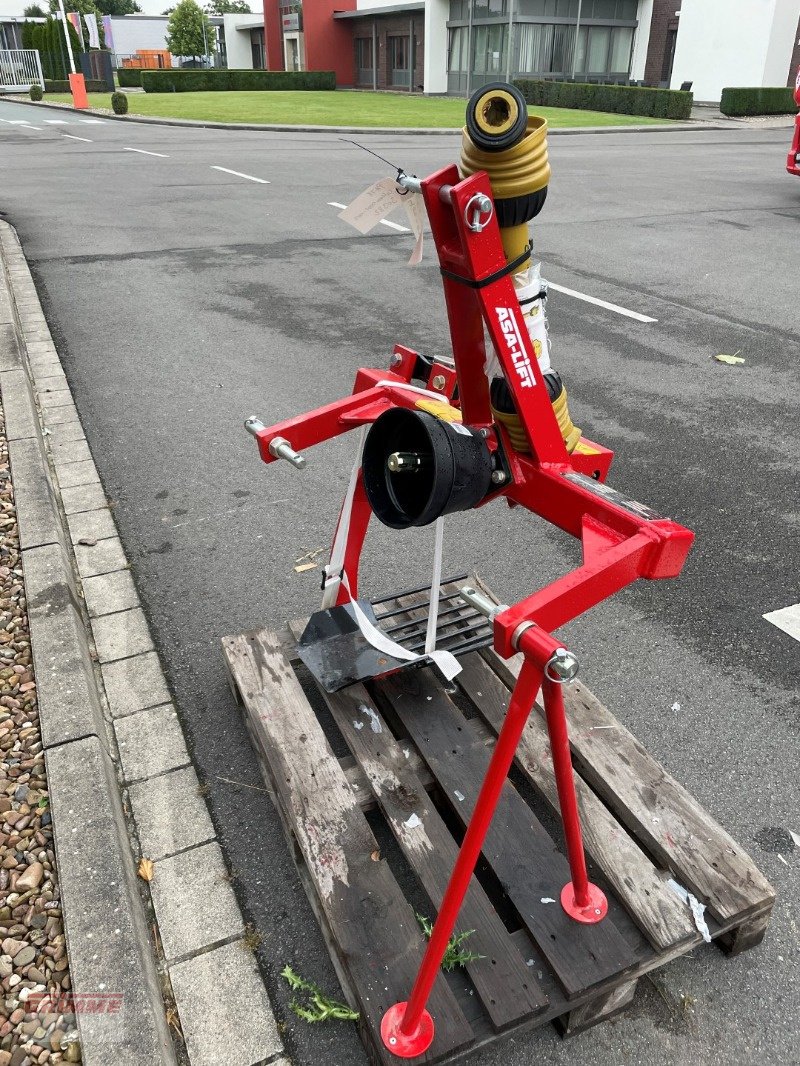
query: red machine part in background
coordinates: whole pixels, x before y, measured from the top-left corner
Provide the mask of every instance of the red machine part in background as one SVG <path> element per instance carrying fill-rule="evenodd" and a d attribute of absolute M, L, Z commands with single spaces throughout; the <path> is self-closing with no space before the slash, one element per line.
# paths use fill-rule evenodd
<path fill-rule="evenodd" d="M 794 135 L 790 151 L 787 158 L 787 171 L 792 175 L 800 176 L 800 113 L 795 118 L 795 128 Z M 800 67 L 798 67 L 794 95 L 799 108 L 800 106 Z"/>

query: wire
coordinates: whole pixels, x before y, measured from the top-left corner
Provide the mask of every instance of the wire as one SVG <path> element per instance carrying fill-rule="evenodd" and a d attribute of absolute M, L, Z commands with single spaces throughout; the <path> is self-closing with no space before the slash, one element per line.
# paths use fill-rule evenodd
<path fill-rule="evenodd" d="M 398 175 L 404 173 L 403 168 L 396 165 L 384 157 L 356 141 L 348 138 L 339 138 L 339 140 L 347 143 L 351 143 L 386 163 L 391 167 L 397 171 Z"/>

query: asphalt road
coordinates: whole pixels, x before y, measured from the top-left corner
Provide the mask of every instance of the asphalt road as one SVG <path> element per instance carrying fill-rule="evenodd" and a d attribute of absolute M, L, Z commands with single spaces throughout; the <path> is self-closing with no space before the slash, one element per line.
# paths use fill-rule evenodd
<path fill-rule="evenodd" d="M 358 365 L 384 365 L 398 340 L 431 354 L 447 352 L 446 320 L 431 247 L 416 271 L 405 267 L 412 239 L 385 226 L 364 238 L 343 226 L 330 202 L 346 203 L 389 168 L 334 134 L 274 134 L 87 121 L 0 101 L 0 210 L 20 233 L 174 690 L 243 908 L 264 937 L 259 957 L 295 1063 L 343 1065 L 365 1061 L 352 1026 L 306 1027 L 290 1014 L 278 973 L 287 962 L 327 986 L 335 980 L 223 675 L 219 637 L 299 615 L 318 605 L 319 573 L 295 574 L 295 557 L 328 543 L 353 457 L 349 438 L 317 449 L 302 476 L 282 464 L 263 467 L 241 421 L 252 412 L 271 422 L 348 392 Z M 800 182 L 784 173 L 789 131 L 736 128 L 729 131 L 553 136 L 551 194 L 533 234 L 548 280 L 658 320 L 646 323 L 554 291 L 549 306 L 554 360 L 568 382 L 573 418 L 591 436 L 617 450 L 610 483 L 696 530 L 698 540 L 680 580 L 630 589 L 564 631 L 592 688 L 751 853 L 778 889 L 779 901 L 766 944 L 732 961 L 710 948 L 669 965 L 621 1019 L 564 1044 L 547 1028 L 476 1057 L 479 1064 L 782 1064 L 799 1061 L 798 886 L 799 854 L 786 830 L 798 831 L 798 643 L 761 619 L 764 613 L 800 601 L 800 498 L 797 487 Z M 576 564 L 577 547 L 537 519 L 495 507 L 446 521 L 446 568 L 478 569 L 504 598 L 515 599 Z M 377 592 L 412 584 L 430 567 L 430 531 L 401 535 L 372 531 L 365 556 L 365 588 Z M 457 137 L 365 136 L 360 140 L 413 173 L 424 174 L 455 158 Z M 742 354 L 746 364 L 732 368 L 712 360 L 717 353 Z"/>

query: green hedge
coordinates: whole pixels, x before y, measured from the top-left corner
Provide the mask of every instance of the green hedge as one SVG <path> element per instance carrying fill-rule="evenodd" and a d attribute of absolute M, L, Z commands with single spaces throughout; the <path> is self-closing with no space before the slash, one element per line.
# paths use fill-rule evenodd
<path fill-rule="evenodd" d="M 266 90 L 280 91 L 293 90 L 334 90 L 336 85 L 334 72 L 326 71 L 289 72 L 233 69 L 233 70 L 141 70 L 141 84 L 146 93 Z"/>
<path fill-rule="evenodd" d="M 798 109 L 794 99 L 794 89 L 789 87 L 727 87 L 722 90 L 720 105 L 721 112 L 728 116 L 741 116 L 795 113 Z"/>
<path fill-rule="evenodd" d="M 138 87 L 142 86 L 141 76 L 143 68 L 139 68 L 119 67 L 116 72 L 118 83 L 121 88 Z"/>
<path fill-rule="evenodd" d="M 674 119 L 689 119 L 693 101 L 693 94 L 688 92 L 632 86 L 591 84 L 527 79 L 520 79 L 514 83 L 522 92 L 529 104 Z"/>
<path fill-rule="evenodd" d="M 68 80 L 49 80 L 45 79 L 45 93 L 53 93 L 62 94 L 71 92 L 70 86 Z M 87 93 L 108 93 L 108 87 L 104 80 L 97 80 L 85 79 L 85 86 Z"/>

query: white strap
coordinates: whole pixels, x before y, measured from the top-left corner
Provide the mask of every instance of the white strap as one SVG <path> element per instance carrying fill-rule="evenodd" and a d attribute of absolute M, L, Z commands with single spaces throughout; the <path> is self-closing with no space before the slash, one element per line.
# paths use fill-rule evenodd
<path fill-rule="evenodd" d="M 435 533 L 434 556 L 431 583 L 431 590 L 425 646 L 425 654 L 430 654 L 435 650 L 437 625 L 439 609 L 442 566 L 443 542 L 443 517 L 439 517 L 435 524 Z"/>
<path fill-rule="evenodd" d="M 411 652 L 390 638 L 373 624 L 362 610 L 357 601 L 350 596 L 350 591 L 346 575 L 343 575 L 342 582 L 350 597 L 350 603 L 360 630 L 368 643 L 384 654 L 409 663 L 417 662 L 427 658 L 434 662 L 449 682 L 463 669 L 457 659 L 449 652 L 444 650 L 434 651 L 422 655 Z"/>
<path fill-rule="evenodd" d="M 337 599 L 343 573 L 343 568 L 349 534 L 354 498 L 361 466 L 367 428 L 363 426 L 360 431 L 355 459 L 335 535 L 329 562 L 324 571 L 325 577 L 321 609 L 328 609 L 334 606 Z"/>

